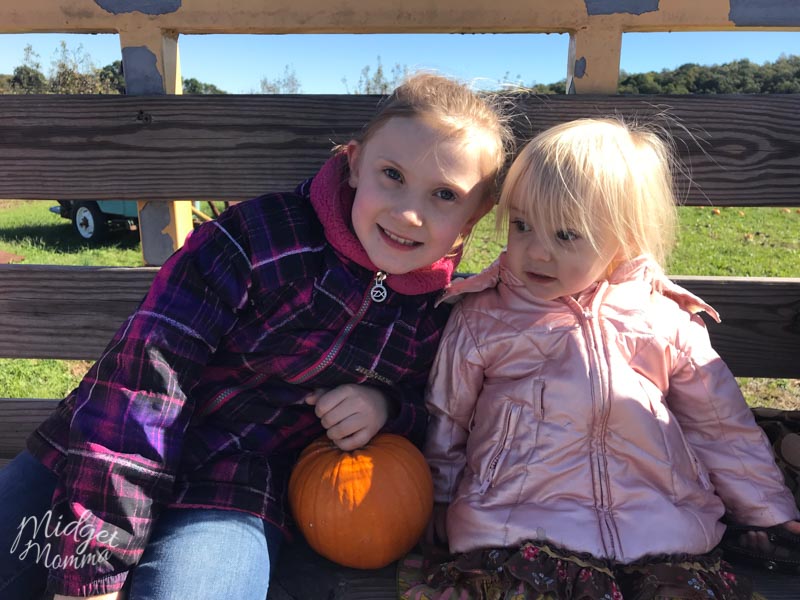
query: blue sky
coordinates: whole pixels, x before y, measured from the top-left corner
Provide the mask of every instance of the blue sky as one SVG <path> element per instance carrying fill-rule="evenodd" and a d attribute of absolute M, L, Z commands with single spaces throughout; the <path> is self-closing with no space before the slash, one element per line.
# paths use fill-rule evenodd
<path fill-rule="evenodd" d="M 477 80 L 480 87 L 496 86 L 497 82 L 552 83 L 566 76 L 568 36 L 563 34 L 427 34 L 325 35 L 183 35 L 179 38 L 183 77 L 193 77 L 232 93 L 258 92 L 261 78 L 279 79 L 287 65 L 291 66 L 301 83 L 303 93 L 345 93 L 348 89 L 341 79 L 345 78 L 351 90 L 356 85 L 363 65 L 375 66 L 379 55 L 385 69 L 399 63 L 409 67 L 431 69 L 465 80 Z M 710 65 L 746 58 L 758 64 L 775 60 L 782 54 L 800 54 L 800 32 L 681 32 L 677 33 L 627 33 L 623 38 L 621 68 L 632 73 L 676 67 L 688 62 Z M 31 44 L 39 56 L 43 70 L 47 72 L 59 42 L 64 39 L 72 50 L 81 46 L 91 57 L 95 66 L 103 66 L 121 57 L 117 35 L 39 34 L 1 34 L 0 39 L 0 73 L 9 73 L 22 62 L 24 45 Z"/>

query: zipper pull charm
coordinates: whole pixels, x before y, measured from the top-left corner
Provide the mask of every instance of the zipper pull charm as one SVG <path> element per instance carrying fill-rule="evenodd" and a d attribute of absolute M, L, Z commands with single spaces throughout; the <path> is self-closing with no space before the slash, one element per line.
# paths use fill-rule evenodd
<path fill-rule="evenodd" d="M 387 290 L 383 284 L 383 282 L 386 278 L 387 274 L 382 271 L 378 271 L 375 277 L 374 283 L 371 289 L 370 294 L 372 300 L 377 303 L 383 302 L 386 298 L 388 294 Z"/>

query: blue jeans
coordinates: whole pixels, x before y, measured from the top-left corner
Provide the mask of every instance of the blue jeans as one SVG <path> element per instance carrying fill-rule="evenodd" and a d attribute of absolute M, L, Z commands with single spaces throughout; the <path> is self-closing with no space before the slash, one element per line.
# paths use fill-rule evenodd
<path fill-rule="evenodd" d="M 141 560 L 129 575 L 126 584 L 129 600 L 171 600 L 228 598 L 246 600 L 265 600 L 269 584 L 270 564 L 275 564 L 283 535 L 277 527 L 255 516 L 236 511 L 205 509 L 169 509 L 164 511 L 154 525 L 153 532 Z M 23 519 L 34 516 L 41 517 L 49 508 L 58 478 L 25 450 L 0 471 L 0 597 L 4 600 L 36 600 L 43 593 L 47 574 L 46 567 L 36 561 L 36 552 L 30 552 L 22 559 L 24 545 L 30 536 L 13 546 Z M 44 540 L 34 539 L 41 545 Z"/>

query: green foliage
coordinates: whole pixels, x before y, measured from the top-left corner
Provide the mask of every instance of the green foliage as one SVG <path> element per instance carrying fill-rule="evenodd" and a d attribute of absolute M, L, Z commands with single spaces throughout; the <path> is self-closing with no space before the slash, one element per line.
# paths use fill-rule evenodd
<path fill-rule="evenodd" d="M 76 50 L 70 50 L 63 40 L 53 60 L 50 75 L 47 81 L 47 92 L 54 94 L 118 94 L 119 92 L 112 86 L 108 80 L 101 77 L 101 70 L 94 67 L 90 57 L 80 45 Z"/>
<path fill-rule="evenodd" d="M 762 66 L 745 59 L 719 65 L 704 66 L 692 63 L 687 63 L 675 69 L 668 69 L 632 74 L 621 72 L 618 92 L 624 94 L 720 94 L 743 93 L 800 93 L 800 56 L 781 55 L 775 62 L 766 62 Z M 566 90 L 566 81 L 562 80 L 556 83 L 531 85 L 528 89 L 537 94 L 564 94 Z"/>
<path fill-rule="evenodd" d="M 349 90 L 348 83 L 346 78 L 342 78 L 342 82 L 345 86 L 347 93 L 358 94 L 381 94 L 385 95 L 391 93 L 402 81 L 408 74 L 408 67 L 404 65 L 396 64 L 391 68 L 391 72 L 388 76 L 383 67 L 380 55 L 377 58 L 377 65 L 373 71 L 371 66 L 367 65 L 362 68 L 357 85 L 352 92 Z"/>
<path fill-rule="evenodd" d="M 790 56 L 782 55 L 777 61 L 760 66 L 745 59 L 719 65 L 706 66 L 690 63 L 681 66 L 674 70 L 629 75 L 623 72 L 620 79 L 619 93 L 635 94 L 720 94 L 743 93 L 800 93 L 800 56 Z"/>
<path fill-rule="evenodd" d="M 118 60 L 97 69 L 93 64 L 91 58 L 80 45 L 74 50 L 70 49 L 63 40 L 51 60 L 51 67 L 48 75 L 44 74 L 38 56 L 30 45 L 26 46 L 22 64 L 15 68 L 12 75 L 0 75 L 0 94 L 8 93 L 21 94 L 125 94 L 125 81 L 122 61 Z M 227 93 L 215 86 L 192 78 L 183 80 L 185 94 L 222 94 Z"/>
<path fill-rule="evenodd" d="M 271 80 L 265 77 L 260 80 L 260 89 L 262 94 L 296 94 L 301 93 L 301 85 L 293 66 L 286 65 L 282 76 L 273 80 Z"/>
<path fill-rule="evenodd" d="M 194 78 L 182 79 L 182 88 L 183 94 L 208 95 L 218 95 L 227 94 L 227 92 L 216 87 L 215 85 L 201 82 Z"/>
<path fill-rule="evenodd" d="M 121 60 L 117 60 L 101 68 L 98 74 L 101 81 L 111 89 L 116 90 L 117 93 L 125 95 L 126 91 L 123 68 L 123 64 Z"/>

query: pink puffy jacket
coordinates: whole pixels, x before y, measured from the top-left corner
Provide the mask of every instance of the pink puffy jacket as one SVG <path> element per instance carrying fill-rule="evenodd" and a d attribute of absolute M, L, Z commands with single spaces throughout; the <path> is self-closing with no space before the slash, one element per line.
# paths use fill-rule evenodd
<path fill-rule="evenodd" d="M 434 473 L 436 501 L 448 503 L 447 528 L 451 552 L 462 552 L 481 547 L 512 546 L 524 540 L 546 540 L 561 547 L 627 563 L 651 553 L 708 553 L 720 540 L 725 526 L 719 522 L 726 510 L 737 523 L 767 526 L 798 518 L 798 510 L 729 369 L 712 348 L 702 319 L 694 313 L 704 310 L 717 319 L 714 309 L 668 280 L 658 266 L 645 256 L 619 266 L 608 280 L 592 286 L 578 297 L 545 302 L 532 297 L 505 267 L 503 255 L 489 270 L 451 286 L 450 297 L 469 292 L 453 309 L 431 376 L 427 400 L 431 415 L 425 452 Z"/>

